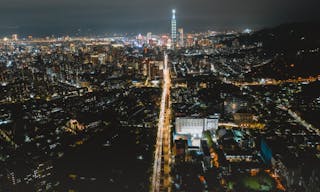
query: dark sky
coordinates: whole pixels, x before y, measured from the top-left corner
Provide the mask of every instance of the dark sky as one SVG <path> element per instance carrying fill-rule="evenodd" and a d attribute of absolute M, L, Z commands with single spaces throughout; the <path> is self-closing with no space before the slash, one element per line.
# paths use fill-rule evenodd
<path fill-rule="evenodd" d="M 184 28 L 186 32 L 213 29 L 211 30 L 231 29 L 256 28 L 267 27 L 289 22 L 295 22 L 320 19 L 320 0 L 0 0 L 0 36 L 9 35 L 13 33 L 17 33 L 23 35 L 44 36 L 53 34 L 56 35 L 74 35 L 79 29 L 83 35 L 88 33 L 99 34 L 103 34 L 107 32 L 122 32 L 145 33 L 149 31 L 156 33 L 168 32 L 170 25 L 171 9 L 176 7 L 177 13 L 177 25 Z"/>

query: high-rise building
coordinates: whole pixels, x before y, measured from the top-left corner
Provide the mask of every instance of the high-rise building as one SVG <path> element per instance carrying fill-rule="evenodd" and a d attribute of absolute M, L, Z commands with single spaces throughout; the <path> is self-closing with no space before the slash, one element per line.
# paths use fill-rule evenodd
<path fill-rule="evenodd" d="M 192 34 L 188 34 L 186 38 L 186 46 L 189 47 L 193 46 L 195 44 L 193 35 Z"/>
<path fill-rule="evenodd" d="M 148 32 L 146 37 L 147 43 L 147 44 L 151 45 L 149 44 L 152 44 L 152 33 L 150 32 Z"/>
<path fill-rule="evenodd" d="M 171 27 L 171 38 L 173 47 L 175 46 L 176 40 L 176 17 L 175 15 L 176 11 L 174 8 L 172 11 Z"/>
<path fill-rule="evenodd" d="M 184 47 L 184 32 L 183 28 L 179 28 L 178 30 L 179 34 L 179 45 L 180 47 Z"/>
<path fill-rule="evenodd" d="M 12 36 L 12 40 L 15 41 L 19 40 L 18 39 L 18 35 L 17 34 L 13 34 Z"/>
<path fill-rule="evenodd" d="M 146 38 L 147 36 L 147 41 L 149 42 L 152 38 L 152 33 L 150 32 L 148 32 Z"/>

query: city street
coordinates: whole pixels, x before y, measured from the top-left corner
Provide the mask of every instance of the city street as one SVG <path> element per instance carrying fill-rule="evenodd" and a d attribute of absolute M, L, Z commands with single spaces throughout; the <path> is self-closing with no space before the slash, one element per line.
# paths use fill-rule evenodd
<path fill-rule="evenodd" d="M 163 81 L 163 87 L 161 100 L 159 117 L 158 128 L 156 143 L 155 155 L 153 169 L 152 182 L 151 191 L 153 192 L 166 191 L 170 191 L 170 150 L 170 139 L 171 135 L 170 130 L 170 119 L 171 111 L 169 103 L 170 103 L 170 89 L 171 85 L 170 70 L 168 66 L 168 56 L 166 53 L 164 57 Z"/>

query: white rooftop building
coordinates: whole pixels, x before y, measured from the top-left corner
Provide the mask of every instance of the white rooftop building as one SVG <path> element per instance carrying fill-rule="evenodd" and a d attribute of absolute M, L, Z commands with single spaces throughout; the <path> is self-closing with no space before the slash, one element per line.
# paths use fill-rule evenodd
<path fill-rule="evenodd" d="M 218 129 L 219 116 L 220 115 L 216 114 L 213 116 L 208 117 L 210 118 L 206 118 L 186 117 L 177 117 L 175 122 L 176 126 L 176 134 L 189 135 L 189 134 L 194 137 L 201 137 L 203 131 L 210 130 L 214 131 Z"/>

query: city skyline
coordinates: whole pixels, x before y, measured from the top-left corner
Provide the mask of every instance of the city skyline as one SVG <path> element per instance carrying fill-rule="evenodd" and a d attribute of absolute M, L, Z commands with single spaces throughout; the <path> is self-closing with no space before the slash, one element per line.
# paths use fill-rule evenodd
<path fill-rule="evenodd" d="M 219 30 L 252 28 L 258 29 L 275 26 L 284 23 L 298 22 L 319 20 L 320 16 L 316 13 L 320 3 L 315 0 L 310 0 L 307 4 L 298 0 L 292 1 L 269 1 L 263 0 L 256 4 L 250 0 L 245 0 L 240 3 L 232 0 L 222 2 L 205 0 L 200 3 L 196 1 L 183 1 L 179 0 L 173 1 L 152 1 L 138 0 L 129 2 L 122 0 L 114 2 L 97 0 L 87 1 L 83 0 L 79 1 L 44 1 L 32 0 L 27 2 L 20 0 L 1 0 L 0 15 L 0 36 L 6 36 L 16 33 L 25 36 L 31 35 L 35 36 L 66 35 L 103 35 L 106 33 L 145 33 L 149 31 L 156 33 L 164 33 L 170 31 L 169 18 L 169 14 L 172 9 L 178 9 L 177 16 L 179 18 L 178 27 L 182 27 L 187 31 Z"/>
<path fill-rule="evenodd" d="M 13 192 L 55 191 L 82 192 L 100 191 L 123 192 L 245 192 L 320 192 L 320 123 L 317 118 L 320 114 L 320 15 L 316 14 L 318 6 L 316 0 L 310 0 L 306 3 L 299 0 L 260 0 L 257 5 L 251 0 L 226 0 L 222 2 L 215 0 L 166 0 L 160 1 L 144 0 L 118 1 L 86 0 L 30 0 L 26 3 L 21 0 L 0 0 L 0 61 L 0 191 Z"/>

